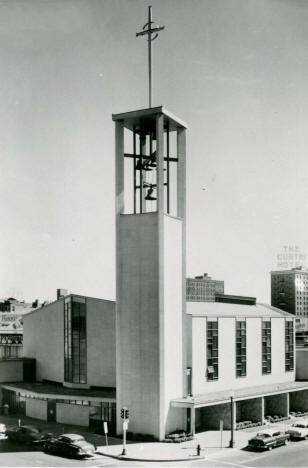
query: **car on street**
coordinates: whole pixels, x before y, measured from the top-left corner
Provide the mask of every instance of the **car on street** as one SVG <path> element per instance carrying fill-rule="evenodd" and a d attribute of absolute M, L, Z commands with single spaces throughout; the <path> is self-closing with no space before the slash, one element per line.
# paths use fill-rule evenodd
<path fill-rule="evenodd" d="M 0 423 L 0 439 L 4 439 L 7 438 L 6 433 L 6 425 L 2 423 Z"/>
<path fill-rule="evenodd" d="M 308 437 L 308 421 L 297 421 L 296 423 L 292 424 L 291 428 L 286 431 L 290 436 L 291 439 L 307 439 Z"/>
<path fill-rule="evenodd" d="M 44 446 L 44 451 L 50 453 L 62 455 L 70 457 L 84 457 L 93 456 L 95 452 L 96 448 L 93 444 L 89 443 L 82 435 L 74 434 L 63 434 L 57 437 L 54 437 L 47 441 Z"/>
<path fill-rule="evenodd" d="M 32 425 L 22 425 L 20 426 L 10 427 L 6 429 L 5 433 L 9 440 L 16 442 L 23 443 L 29 445 L 42 445 L 53 435 L 49 433 L 43 433 L 39 427 Z"/>
<path fill-rule="evenodd" d="M 282 445 L 287 445 L 287 444 L 291 436 L 287 433 L 282 431 L 272 430 L 268 429 L 257 433 L 255 437 L 254 437 L 248 441 L 248 447 L 252 449 L 272 450 L 275 447 Z"/>

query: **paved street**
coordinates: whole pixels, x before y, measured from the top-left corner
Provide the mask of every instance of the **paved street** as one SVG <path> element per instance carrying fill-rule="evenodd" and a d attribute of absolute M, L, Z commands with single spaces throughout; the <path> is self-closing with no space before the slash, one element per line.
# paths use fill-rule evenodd
<path fill-rule="evenodd" d="M 262 452 L 255 452 L 243 450 L 238 450 L 234 451 L 228 456 L 220 457 L 218 454 L 207 459 L 190 463 L 189 466 L 194 467 L 224 468 L 241 467 L 245 468 L 262 467 L 275 467 L 279 468 L 290 467 L 308 467 L 308 441 L 299 441 L 297 442 L 292 442 L 286 447 L 284 446 L 277 448 L 270 452 L 266 451 Z"/>
<path fill-rule="evenodd" d="M 51 466 L 64 467 L 77 466 L 84 467 L 102 464 L 106 458 L 101 456 L 96 456 L 95 459 L 79 460 L 72 459 L 46 454 L 40 450 L 33 450 L 33 448 L 22 445 L 9 441 L 6 439 L 0 439 L 0 466 L 17 466 L 15 467 L 24 466 Z"/>
<path fill-rule="evenodd" d="M 183 462 L 165 462 L 127 461 L 115 459 L 98 454 L 94 457 L 86 460 L 72 459 L 46 454 L 40 450 L 34 450 L 24 445 L 20 445 L 5 439 L 0 439 L 0 466 L 17 467 L 33 467 L 37 466 L 48 467 L 72 467 L 83 468 L 94 467 L 133 466 L 138 467 L 147 466 L 151 467 L 155 466 L 177 466 L 181 467 L 188 466 L 195 467 L 216 468 L 241 467 L 245 468 L 262 467 L 304 467 L 308 468 L 308 441 L 290 442 L 288 446 L 279 447 L 270 452 L 252 452 L 241 448 L 247 445 L 247 440 L 255 434 L 257 428 L 252 428 L 236 432 L 236 449 L 219 449 L 220 435 L 215 431 L 197 434 L 195 440 L 187 443 L 172 446 L 168 444 L 139 444 L 139 450 L 143 448 L 144 452 L 152 453 L 157 456 L 164 456 L 164 449 L 173 448 L 172 452 L 176 457 L 176 452 L 182 452 L 185 458 L 194 454 L 198 442 L 203 448 L 201 455 L 205 456 L 205 460 L 187 460 Z M 41 427 L 43 431 L 56 433 L 71 432 L 83 433 L 86 438 L 99 446 L 102 451 L 106 450 L 104 437 L 92 433 L 85 428 L 67 426 L 38 421 L 23 417 L 23 423 L 35 423 Z M 114 454 L 121 454 L 121 439 L 109 438 L 110 449 L 114 446 Z M 8 425 L 15 425 L 17 421 L 16 416 L 1 416 L 0 421 Z M 129 443 L 127 448 L 129 456 L 133 457 L 136 453 L 137 443 Z M 227 447 L 230 435 L 230 431 L 223 431 L 222 447 Z M 286 430 L 288 425 L 292 424 L 291 420 L 281 425 L 273 426 L 278 429 Z M 149 447 L 153 445 L 154 449 Z"/>
<path fill-rule="evenodd" d="M 46 467 L 95 467 L 134 466 L 138 467 L 145 466 L 183 466 L 213 468 L 244 467 L 242 468 L 265 467 L 275 467 L 279 468 L 288 467 L 308 467 L 308 441 L 292 442 L 286 447 L 279 447 L 270 452 L 253 452 L 239 449 L 231 452 L 228 455 L 219 453 L 213 454 L 203 460 L 188 462 L 170 462 L 166 463 L 148 462 L 123 461 L 105 457 L 98 455 L 91 459 L 85 460 L 72 459 L 46 454 L 41 451 L 34 451 L 24 446 L 20 446 L 6 440 L 0 440 L 0 466 L 21 467 L 39 466 Z"/>

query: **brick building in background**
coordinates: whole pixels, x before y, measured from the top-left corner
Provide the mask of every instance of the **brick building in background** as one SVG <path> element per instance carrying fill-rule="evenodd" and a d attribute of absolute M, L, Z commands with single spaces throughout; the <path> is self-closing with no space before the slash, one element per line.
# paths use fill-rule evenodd
<path fill-rule="evenodd" d="M 297 267 L 290 270 L 271 271 L 271 305 L 298 316 L 308 317 L 308 271 L 302 269 L 302 267 Z"/>
<path fill-rule="evenodd" d="M 207 273 L 204 273 L 203 276 L 197 276 L 193 278 L 186 278 L 186 300 L 190 302 L 215 302 L 215 294 L 224 294 L 224 281 L 220 280 L 215 280 L 210 277 Z"/>

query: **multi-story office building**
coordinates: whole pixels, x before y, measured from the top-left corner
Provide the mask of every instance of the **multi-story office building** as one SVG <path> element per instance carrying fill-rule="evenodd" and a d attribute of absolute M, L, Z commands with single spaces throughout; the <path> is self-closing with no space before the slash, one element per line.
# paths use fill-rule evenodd
<path fill-rule="evenodd" d="M 283 310 L 300 317 L 304 317 L 308 316 L 308 271 L 304 270 L 301 268 L 294 268 L 290 270 L 272 271 L 271 274 L 271 302 L 272 306 L 277 307 Z"/>
<path fill-rule="evenodd" d="M 204 273 L 203 276 L 197 276 L 193 278 L 186 278 L 186 300 L 192 302 L 215 302 L 215 294 L 224 294 L 224 281 L 212 279 L 207 273 Z"/>
<path fill-rule="evenodd" d="M 256 303 L 256 298 L 253 297 L 224 294 L 224 281 L 220 280 L 215 280 L 210 277 L 207 273 L 204 273 L 203 276 L 197 276 L 193 278 L 186 278 L 186 301 L 191 302 L 220 302 L 240 304 L 255 305 Z"/>

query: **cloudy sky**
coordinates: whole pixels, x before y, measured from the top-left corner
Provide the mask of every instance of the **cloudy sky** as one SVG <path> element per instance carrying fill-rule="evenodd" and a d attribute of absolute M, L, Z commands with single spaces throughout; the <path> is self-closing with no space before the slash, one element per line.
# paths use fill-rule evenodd
<path fill-rule="evenodd" d="M 20 299 L 55 299 L 56 288 L 63 287 L 72 292 L 114 300 L 115 288 L 114 173 L 114 130 L 110 114 L 147 107 L 147 41 L 134 37 L 146 21 L 148 1 L 141 0 L 0 0 L 0 155 L 1 159 L 0 297 L 12 295 Z M 308 186 L 307 182 L 308 112 L 308 2 L 304 0 L 152 0 L 154 20 L 166 27 L 154 44 L 154 105 L 162 105 L 188 123 L 187 184 L 187 275 L 192 276 L 207 272 L 217 279 L 224 279 L 227 293 L 254 295 L 262 302 L 270 302 L 269 271 L 277 267 L 277 256 L 284 246 L 298 246 L 302 253 L 308 253 Z"/>

